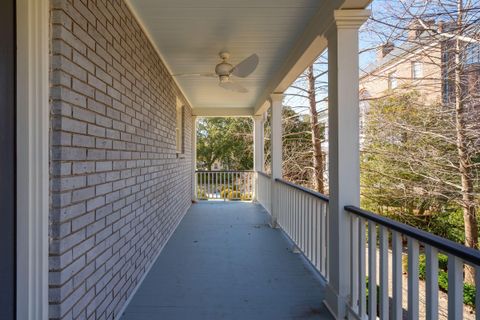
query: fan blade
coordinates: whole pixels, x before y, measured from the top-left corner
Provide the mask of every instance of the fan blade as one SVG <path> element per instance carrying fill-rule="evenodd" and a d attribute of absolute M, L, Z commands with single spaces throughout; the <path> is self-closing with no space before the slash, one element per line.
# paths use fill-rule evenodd
<path fill-rule="evenodd" d="M 244 78 L 245 77 L 249 76 L 256 68 L 259 62 L 259 58 L 257 54 L 252 54 L 252 55 L 245 59 L 234 67 L 233 68 L 231 72 L 231 74 L 235 75 L 235 76 Z"/>
<path fill-rule="evenodd" d="M 178 77 L 186 77 L 199 76 L 204 77 L 217 78 L 218 76 L 214 73 L 184 73 L 180 74 L 174 74 L 171 76 Z"/>
<path fill-rule="evenodd" d="M 231 81 L 225 81 L 219 83 L 219 86 L 227 90 L 228 90 L 241 93 L 247 93 L 248 91 L 246 88 L 239 84 Z"/>

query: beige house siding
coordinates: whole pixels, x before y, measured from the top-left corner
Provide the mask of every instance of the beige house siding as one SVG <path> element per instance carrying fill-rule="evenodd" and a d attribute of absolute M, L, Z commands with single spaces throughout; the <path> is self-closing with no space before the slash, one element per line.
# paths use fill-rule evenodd
<path fill-rule="evenodd" d="M 191 204 L 192 163 L 191 158 L 192 114 L 188 104 L 184 109 L 184 156 L 176 156 L 176 96 L 184 100 L 160 58 L 123 1 L 73 1 L 51 0 L 51 115 L 50 186 L 51 190 L 49 280 L 50 319 L 117 319 L 124 304 Z"/>
<path fill-rule="evenodd" d="M 442 98 L 442 79 L 441 54 L 440 45 L 437 45 L 423 51 L 412 52 L 393 59 L 360 78 L 360 91 L 372 99 L 380 98 L 389 94 L 389 82 L 388 78 L 390 74 L 395 73 L 398 80 L 398 86 L 394 91 L 398 92 L 415 90 L 424 98 L 427 103 L 440 103 Z M 420 79 L 412 79 L 412 61 L 421 62 L 423 73 Z"/>

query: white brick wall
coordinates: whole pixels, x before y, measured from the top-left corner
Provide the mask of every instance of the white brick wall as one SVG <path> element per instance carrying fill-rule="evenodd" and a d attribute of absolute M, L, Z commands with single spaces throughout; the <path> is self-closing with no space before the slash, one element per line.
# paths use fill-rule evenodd
<path fill-rule="evenodd" d="M 177 158 L 175 151 L 175 119 L 176 95 L 181 95 L 156 52 L 123 1 L 89 0 L 52 0 L 51 19 L 51 169 L 50 256 L 49 294 L 51 319 L 115 319 L 130 294 L 191 203 L 191 108 L 184 108 L 185 157 Z"/>

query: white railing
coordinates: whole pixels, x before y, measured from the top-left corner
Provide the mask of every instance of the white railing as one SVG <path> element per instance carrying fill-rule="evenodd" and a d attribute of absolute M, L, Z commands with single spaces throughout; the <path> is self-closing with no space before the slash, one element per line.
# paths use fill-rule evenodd
<path fill-rule="evenodd" d="M 271 191 L 272 181 L 270 176 L 262 172 L 257 171 L 259 172 L 256 172 L 256 198 L 259 203 L 270 213 L 271 213 Z"/>
<path fill-rule="evenodd" d="M 243 200 L 248 201 L 252 200 L 253 195 L 254 171 L 229 171 L 223 170 L 221 171 L 196 171 L 195 176 L 196 186 L 195 193 L 198 200 Z"/>
<path fill-rule="evenodd" d="M 464 305 L 464 267 L 469 266 L 476 272 L 475 288 L 480 288 L 480 252 L 449 240 L 352 206 L 348 206 L 344 208 L 350 215 L 350 240 L 349 257 L 345 260 L 350 266 L 350 285 L 348 299 L 349 319 L 416 319 L 423 318 L 431 320 L 444 319 L 463 319 L 464 313 L 468 313 L 470 309 Z M 277 224 L 328 282 L 330 273 L 328 265 L 330 256 L 344 254 L 340 252 L 329 252 L 328 240 L 329 226 L 328 198 L 321 194 L 280 179 L 275 179 L 274 206 L 272 213 L 271 178 L 264 174 L 257 174 L 257 199 L 272 215 L 272 220 L 276 220 Z M 439 283 L 443 281 L 448 278 L 447 306 L 442 304 L 443 299 L 439 295 Z M 475 318 L 480 320 L 480 290 L 476 290 L 475 299 Z M 444 254 L 442 261 L 439 268 L 440 254 Z M 419 292 L 425 287 L 425 294 Z M 471 286 L 465 288 L 471 290 Z"/>
<path fill-rule="evenodd" d="M 276 179 L 275 188 L 275 195 L 277 203 L 277 223 L 297 246 L 298 248 L 317 270 L 321 273 L 324 278 L 328 280 L 328 248 L 327 244 L 328 234 L 328 198 L 321 194 L 299 186 L 281 179 Z"/>
<path fill-rule="evenodd" d="M 480 289 L 480 251 L 469 248 L 446 239 L 352 206 L 346 206 L 346 210 L 351 213 L 350 221 L 351 233 L 351 257 L 350 262 L 351 276 L 351 285 L 349 307 L 353 316 L 358 319 L 396 319 L 402 319 L 405 312 L 408 319 L 420 319 L 420 311 L 425 311 L 425 319 L 439 319 L 439 314 L 448 314 L 448 319 L 462 320 L 464 313 L 464 283 L 463 270 L 466 265 L 473 267 L 476 272 L 476 287 Z M 439 277 L 440 271 L 447 274 L 448 280 L 448 306 L 439 306 Z M 420 309 L 419 283 L 425 277 L 425 302 Z M 439 253 L 445 254 L 448 260 L 447 267 L 448 271 L 439 270 Z M 476 319 L 480 319 L 480 290 L 477 289 L 475 298 L 476 312 Z M 404 271 L 406 271 L 407 291 L 407 307 L 404 311 L 403 283 L 404 277 Z M 420 274 L 419 265 L 421 253 L 425 255 L 425 274 Z M 402 270 L 403 262 L 407 263 L 406 270 Z M 406 241 L 406 250 L 403 249 Z M 369 294 L 367 299 L 367 288 Z"/>

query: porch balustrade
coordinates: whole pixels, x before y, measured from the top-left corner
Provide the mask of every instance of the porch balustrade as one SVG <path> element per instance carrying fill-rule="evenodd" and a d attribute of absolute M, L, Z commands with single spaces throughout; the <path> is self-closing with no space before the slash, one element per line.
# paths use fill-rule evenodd
<path fill-rule="evenodd" d="M 447 307 L 439 305 L 439 252 L 448 256 L 448 319 L 462 319 L 464 311 L 463 296 L 464 279 L 463 272 L 465 265 L 469 265 L 476 269 L 476 287 L 480 289 L 480 251 L 472 249 L 446 239 L 353 206 L 346 206 L 345 209 L 349 216 L 350 240 L 348 258 L 350 273 L 343 276 L 350 278 L 348 305 L 348 319 L 403 319 L 406 315 L 407 319 L 419 319 L 421 315 L 425 315 L 426 319 L 439 319 L 439 314 L 444 312 Z M 332 256 L 346 254 L 342 252 L 335 252 L 329 249 L 329 197 L 281 179 L 275 179 L 273 194 L 271 190 L 271 177 L 262 172 L 256 172 L 256 199 L 272 216 L 276 215 L 277 225 L 290 239 L 296 247 L 328 283 L 330 274 L 338 270 L 329 270 L 329 260 Z M 425 302 L 422 306 L 419 302 L 420 254 L 425 254 Z M 403 303 L 404 277 L 407 273 L 407 309 Z M 476 290 L 475 305 L 480 306 L 480 290 Z M 480 319 L 480 308 L 476 307 L 476 319 Z M 276 212 L 272 212 L 272 203 L 275 203 Z"/>
<path fill-rule="evenodd" d="M 328 280 L 328 249 L 327 245 L 328 233 L 328 198 L 321 194 L 302 187 L 281 179 L 276 179 L 275 188 L 275 196 L 278 202 L 278 225 L 295 244 L 298 248 L 324 278 Z"/>
<path fill-rule="evenodd" d="M 248 201 L 252 200 L 254 189 L 254 171 L 236 171 L 221 170 L 217 171 L 195 171 L 195 180 L 196 184 L 195 193 L 197 200 L 244 200 Z"/>
<path fill-rule="evenodd" d="M 466 264 L 474 267 L 476 271 L 476 287 L 480 289 L 480 251 L 472 249 L 446 239 L 353 206 L 346 206 L 346 211 L 350 213 L 351 243 L 350 275 L 351 281 L 349 311 L 358 319 L 374 319 L 378 316 L 382 319 L 402 319 L 404 315 L 402 282 L 406 271 L 407 277 L 407 319 L 419 319 L 421 313 L 419 304 L 420 298 L 419 286 L 420 272 L 419 268 L 420 254 L 425 254 L 425 304 L 424 309 L 426 319 L 439 319 L 439 252 L 448 256 L 448 319 L 462 319 L 464 312 L 464 286 L 463 271 Z M 475 299 L 476 311 L 476 319 L 480 319 L 480 290 L 477 290 Z M 392 285 L 390 298 L 388 285 Z M 367 289 L 369 294 L 368 299 L 366 295 Z M 402 267 L 407 264 L 406 270 Z"/>
<path fill-rule="evenodd" d="M 260 171 L 258 171 L 257 173 L 256 171 L 257 177 L 257 182 L 256 184 L 257 188 L 256 193 L 256 198 L 258 202 L 262 205 L 267 212 L 271 213 L 271 177 L 268 175 Z"/>

